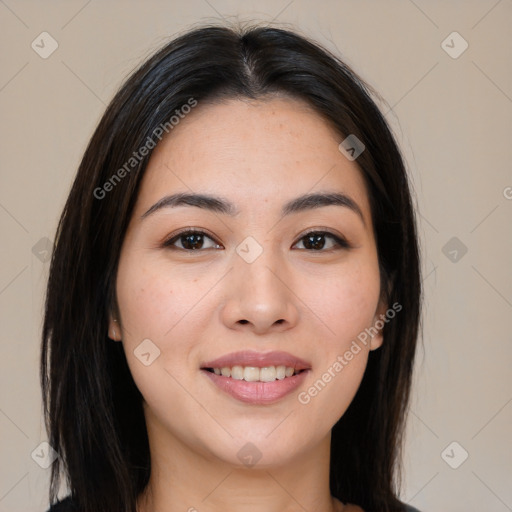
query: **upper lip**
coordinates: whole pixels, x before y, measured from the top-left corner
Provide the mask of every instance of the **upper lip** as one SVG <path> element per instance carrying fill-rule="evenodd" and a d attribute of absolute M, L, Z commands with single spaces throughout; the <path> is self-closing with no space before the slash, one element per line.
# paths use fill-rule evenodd
<path fill-rule="evenodd" d="M 203 363 L 200 368 L 217 368 L 239 366 L 248 366 L 257 367 L 282 366 L 291 367 L 297 370 L 306 370 L 311 368 L 311 364 L 308 362 L 289 353 L 281 351 L 262 352 L 254 351 L 240 351 L 225 355 L 219 358 Z"/>

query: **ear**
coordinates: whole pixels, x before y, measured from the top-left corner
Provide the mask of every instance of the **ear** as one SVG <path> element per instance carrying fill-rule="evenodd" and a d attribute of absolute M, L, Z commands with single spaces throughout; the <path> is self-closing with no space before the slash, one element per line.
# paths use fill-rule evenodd
<path fill-rule="evenodd" d="M 118 320 L 114 317 L 113 313 L 109 313 L 108 332 L 108 336 L 111 340 L 116 341 L 121 341 L 121 327 Z"/>
<path fill-rule="evenodd" d="M 370 350 L 374 350 L 381 347 L 384 340 L 382 331 L 386 322 L 386 316 L 385 314 L 388 309 L 388 305 L 387 301 L 381 298 L 374 317 L 372 327 L 378 332 L 371 338 L 370 345 Z"/>

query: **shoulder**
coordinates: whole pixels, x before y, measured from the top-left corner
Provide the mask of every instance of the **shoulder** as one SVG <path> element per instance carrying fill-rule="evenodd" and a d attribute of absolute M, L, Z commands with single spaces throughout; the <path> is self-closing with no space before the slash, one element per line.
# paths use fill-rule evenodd
<path fill-rule="evenodd" d="M 46 512 L 76 512 L 76 509 L 72 500 L 71 501 L 71 497 L 68 497 L 63 500 L 51 506 L 49 510 Z"/>
<path fill-rule="evenodd" d="M 415 508 L 410 505 L 405 505 L 406 509 L 405 507 L 405 512 L 420 512 L 419 510 Z"/>

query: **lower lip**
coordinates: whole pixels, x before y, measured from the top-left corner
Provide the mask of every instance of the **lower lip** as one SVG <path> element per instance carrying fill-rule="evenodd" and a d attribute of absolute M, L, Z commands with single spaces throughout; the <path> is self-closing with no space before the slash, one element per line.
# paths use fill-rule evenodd
<path fill-rule="evenodd" d="M 244 380 L 237 380 L 229 377 L 225 377 L 206 370 L 201 370 L 218 388 L 240 401 L 251 404 L 264 405 L 276 402 L 292 392 L 302 384 L 309 370 L 305 370 L 298 374 L 281 380 L 277 380 L 270 382 L 248 382 Z"/>

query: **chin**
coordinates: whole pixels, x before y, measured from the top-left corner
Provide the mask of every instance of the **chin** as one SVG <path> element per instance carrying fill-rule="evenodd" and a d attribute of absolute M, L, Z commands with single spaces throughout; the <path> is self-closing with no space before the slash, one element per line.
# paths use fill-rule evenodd
<path fill-rule="evenodd" d="M 274 468 L 290 464 L 302 454 L 307 451 L 307 447 L 314 444 L 313 439 L 308 442 L 304 439 L 301 439 L 285 435 L 282 430 L 278 433 L 276 429 L 275 435 L 268 435 L 267 431 L 263 432 L 259 431 L 248 432 L 242 437 L 236 437 L 226 443 L 221 443 L 215 444 L 214 456 L 222 460 L 228 464 L 237 468 L 260 469 L 265 469 Z M 285 436 L 286 442 L 282 441 Z"/>

